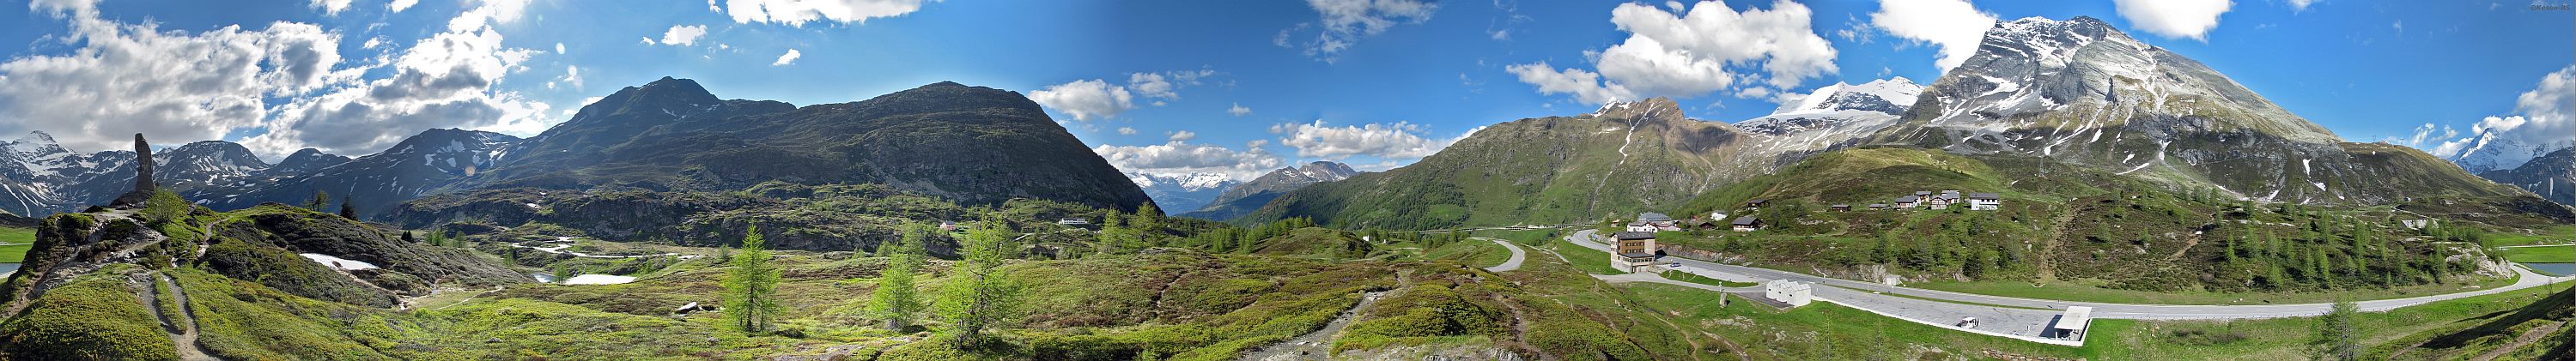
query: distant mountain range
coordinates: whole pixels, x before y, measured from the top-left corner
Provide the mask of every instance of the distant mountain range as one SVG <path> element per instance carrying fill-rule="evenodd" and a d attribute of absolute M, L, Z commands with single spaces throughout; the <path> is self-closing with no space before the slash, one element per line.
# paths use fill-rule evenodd
<path fill-rule="evenodd" d="M 267 202 L 301 204 L 319 192 L 349 201 L 361 217 L 375 216 L 402 202 L 427 195 L 498 188 L 582 189 L 609 186 L 648 190 L 733 191 L 771 180 L 805 184 L 877 183 L 967 204 L 995 204 L 1015 198 L 1047 199 L 1094 207 L 1131 210 L 1151 200 L 1139 187 L 1045 115 L 1037 104 L 1014 92 L 942 82 L 857 102 L 798 107 L 778 101 L 720 100 L 692 80 L 667 78 L 623 89 L 586 106 L 567 121 L 529 139 L 481 131 L 433 129 L 411 137 L 382 152 L 351 159 L 306 148 L 272 166 L 230 141 L 203 141 L 154 152 L 159 183 L 214 209 L 243 209 Z M 41 132 L 0 144 L 0 211 L 39 216 L 106 202 L 132 187 L 134 152 L 121 150 L 82 154 L 65 150 Z"/>
<path fill-rule="evenodd" d="M 1166 212 L 1177 212 L 1199 208 L 1207 205 L 1229 189 L 1243 183 L 1231 179 L 1225 175 L 1214 173 L 1160 174 L 1127 172 L 1126 176 L 1144 190 L 1154 201 L 1158 207 L 1169 207 Z"/>
<path fill-rule="evenodd" d="M 1828 86 L 1784 105 L 1774 114 L 1731 124 L 1686 119 L 1672 102 L 1661 98 L 1610 104 L 1590 115 L 1517 120 L 1489 127 L 1411 166 L 1290 191 L 1235 222 L 1248 224 L 1298 216 L 1344 227 L 1434 228 L 1451 226 L 1595 221 L 1645 211 L 1669 211 L 1683 201 L 1721 185 L 1778 170 L 1819 153 L 1858 147 L 1915 147 L 1967 155 L 2029 157 L 2062 166 L 2085 167 L 2183 189 L 2207 189 L 2228 197 L 2281 202 L 2336 204 L 2389 204 L 2432 198 L 2488 199 L 2527 196 L 2528 192 L 2490 182 L 2414 148 L 2344 141 L 2324 128 L 2294 115 L 2198 62 L 2133 39 L 2095 18 L 2078 17 L 2062 21 L 2032 18 L 2004 22 L 1988 32 L 1977 53 L 1927 87 L 1917 87 L 1904 78 Z"/>
<path fill-rule="evenodd" d="M 1200 207 L 1175 209 L 1197 209 L 1180 215 L 1186 217 L 1218 220 L 1230 219 L 1248 213 L 1284 193 L 1313 184 L 1347 179 L 1360 173 L 1344 163 L 1328 161 L 1316 161 L 1297 167 L 1284 167 L 1267 173 L 1250 181 L 1228 187 Z"/>

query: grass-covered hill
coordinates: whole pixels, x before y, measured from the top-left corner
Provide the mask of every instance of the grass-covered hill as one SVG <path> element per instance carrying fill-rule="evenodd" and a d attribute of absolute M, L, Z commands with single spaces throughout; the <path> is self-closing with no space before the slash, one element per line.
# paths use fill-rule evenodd
<path fill-rule="evenodd" d="M 1770 225 L 1761 232 L 1673 232 L 1663 243 L 1706 252 L 1687 255 L 1861 279 L 1892 276 L 1975 292 L 2012 285 L 2054 284 L 2115 294 L 2218 292 L 2329 292 L 2394 289 L 2403 291 L 2468 287 L 2508 274 L 2479 246 L 2484 233 L 2558 232 L 2556 227 L 2576 222 L 2563 207 L 2531 207 L 2533 197 L 2465 197 L 2384 207 L 2313 206 L 2237 200 L 2213 188 L 2171 189 L 2168 184 L 2042 159 L 2000 155 L 1970 156 L 1916 148 L 1889 147 L 1852 149 L 1821 154 L 1771 175 L 1759 176 L 1700 195 L 1673 214 L 1696 215 L 1712 212 L 1760 216 Z M 1997 211 L 1941 210 L 1868 210 L 1866 206 L 1922 190 L 2000 193 L 2006 204 Z M 2422 230 L 2403 227 L 2399 220 L 2440 219 L 2443 225 Z M 1744 201 L 1767 198 L 1771 204 L 1756 211 L 1744 209 Z M 1854 206 L 1851 212 L 1829 211 L 1834 203 Z"/>
<path fill-rule="evenodd" d="M 1286 218 L 1309 218 L 1323 225 L 1348 228 L 1434 229 L 1461 225 L 1552 224 L 1592 221 L 1608 215 L 1674 207 L 1700 192 L 1771 168 L 1771 157 L 1749 154 L 1739 139 L 1746 136 L 1725 124 L 1687 119 L 1672 101 L 1659 98 L 1615 105 L 1586 116 L 1525 119 L 1489 126 L 1414 164 L 1384 172 L 1362 174 L 1340 181 L 1320 183 L 1288 192 L 1250 214 L 1233 220 L 1239 224 L 1258 224 Z"/>

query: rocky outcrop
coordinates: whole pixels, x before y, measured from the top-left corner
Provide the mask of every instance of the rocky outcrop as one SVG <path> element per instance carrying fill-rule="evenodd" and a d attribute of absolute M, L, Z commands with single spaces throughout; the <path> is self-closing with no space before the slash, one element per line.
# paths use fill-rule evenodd
<path fill-rule="evenodd" d="M 150 146 L 141 133 L 137 133 L 135 137 L 136 167 L 136 176 L 132 190 L 118 197 L 112 204 L 119 207 L 136 207 L 141 205 L 158 190 L 153 178 L 155 165 Z"/>

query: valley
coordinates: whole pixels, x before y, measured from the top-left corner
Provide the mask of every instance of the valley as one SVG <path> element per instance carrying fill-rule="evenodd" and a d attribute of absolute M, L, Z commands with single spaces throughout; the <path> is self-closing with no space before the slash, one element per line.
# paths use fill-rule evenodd
<path fill-rule="evenodd" d="M 1690 118 L 1724 106 L 1662 96 L 1611 99 L 1588 113 L 1496 119 L 1446 140 L 1418 137 L 1420 127 L 1283 122 L 1268 131 L 1300 152 L 1291 161 L 1209 165 L 1158 152 L 1227 157 L 1273 155 L 1194 143 L 1195 132 L 1141 133 L 1115 114 L 1163 112 L 1178 86 L 1217 86 L 1216 72 L 1129 73 L 1124 86 L 1098 80 L 1020 91 L 940 81 L 836 104 L 719 98 L 710 88 L 756 94 L 799 92 L 664 76 L 587 100 L 541 130 L 511 134 L 445 127 L 385 138 L 380 152 L 346 157 L 304 147 L 270 164 L 252 150 L 285 152 L 260 139 L 194 141 L 161 150 L 137 133 L 131 151 L 76 152 L 40 130 L 0 146 L 0 360 L 68 360 L 2106 360 L 2293 359 L 2570 360 L 2576 350 L 2576 207 L 2567 206 L 2568 150 L 2532 154 L 2517 168 L 2338 135 L 2178 51 L 2148 44 L 2100 18 L 1999 20 L 1929 84 L 1894 76 L 1788 94 L 1733 94 L 1779 103 L 1770 114 L 1732 122 Z M 1421 155 L 1411 163 L 1354 160 L 1368 146 Z M 1390 130 L 1367 144 L 1329 144 L 1324 133 Z M 1164 140 L 1141 148 L 1091 143 L 1111 133 Z M 694 46 L 679 26 L 647 46 Z M 771 67 L 791 66 L 802 53 L 791 49 Z M 1099 87 L 1101 98 L 1083 98 L 1072 85 Z M 1622 17 L 1662 9 L 1628 3 Z M 1067 114 L 1074 99 L 1100 106 Z M 1233 118 L 1257 113 L 1228 103 Z"/>

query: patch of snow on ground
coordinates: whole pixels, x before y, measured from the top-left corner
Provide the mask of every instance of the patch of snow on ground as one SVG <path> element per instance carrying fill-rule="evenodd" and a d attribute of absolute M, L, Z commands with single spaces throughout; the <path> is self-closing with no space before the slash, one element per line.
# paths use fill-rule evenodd
<path fill-rule="evenodd" d="M 379 267 L 366 262 L 345 259 L 333 256 L 315 253 L 301 253 L 300 255 L 323 265 L 342 270 L 353 270 L 374 269 Z"/>
<path fill-rule="evenodd" d="M 563 281 L 562 284 L 573 285 L 598 285 L 621 284 L 633 282 L 636 277 L 595 274 L 581 274 Z"/>

